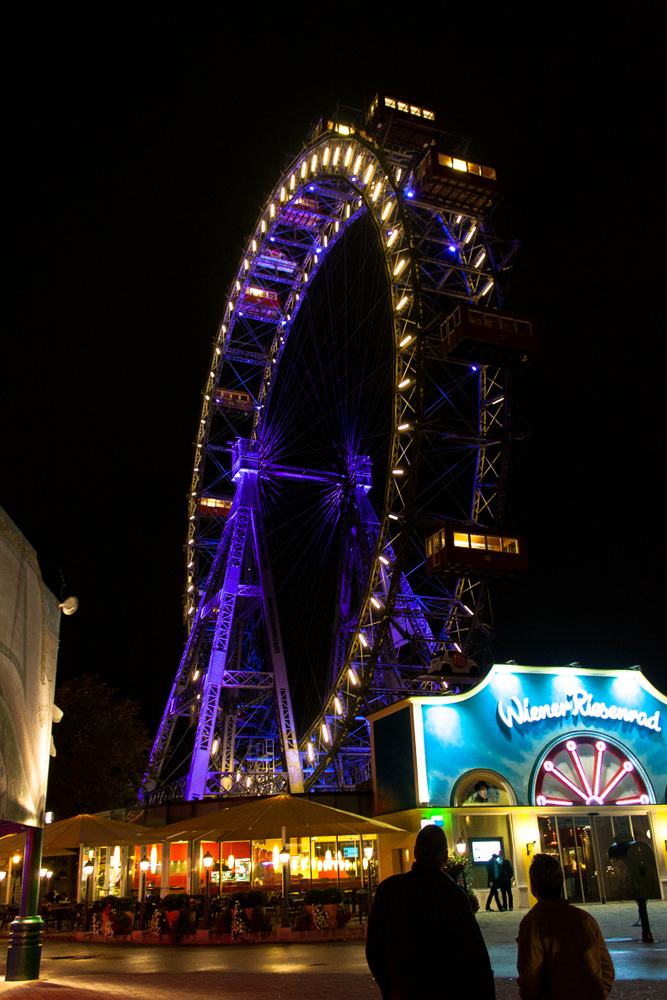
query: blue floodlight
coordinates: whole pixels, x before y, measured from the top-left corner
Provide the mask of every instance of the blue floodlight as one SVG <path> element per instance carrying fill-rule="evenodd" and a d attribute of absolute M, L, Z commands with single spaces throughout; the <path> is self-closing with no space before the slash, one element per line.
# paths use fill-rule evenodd
<path fill-rule="evenodd" d="M 470 367 L 472 367 L 472 371 L 476 372 L 478 369 L 478 367 L 474 365 Z"/>
<path fill-rule="evenodd" d="M 448 250 L 453 253 L 456 252 L 457 249 L 455 245 L 449 245 Z"/>

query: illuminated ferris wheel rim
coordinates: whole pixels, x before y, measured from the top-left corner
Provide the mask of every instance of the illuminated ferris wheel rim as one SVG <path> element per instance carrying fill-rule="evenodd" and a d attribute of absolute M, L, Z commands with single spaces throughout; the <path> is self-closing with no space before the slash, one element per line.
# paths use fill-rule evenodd
<path fill-rule="evenodd" d="M 391 548 L 390 512 L 404 508 L 413 449 L 414 411 L 413 402 L 416 386 L 415 354 L 418 346 L 414 317 L 418 288 L 414 280 L 409 225 L 401 205 L 400 170 L 396 179 L 383 162 L 379 149 L 350 130 L 348 136 L 339 131 L 317 139 L 295 160 L 277 184 L 248 241 L 225 310 L 206 387 L 196 448 L 198 453 L 204 454 L 218 377 L 225 359 L 235 352 L 235 332 L 251 290 L 267 291 L 261 262 L 276 251 L 282 218 L 314 200 L 312 196 L 328 191 L 341 201 L 343 218 L 331 219 L 321 241 L 313 239 L 311 251 L 300 261 L 290 260 L 294 280 L 280 311 L 262 374 L 252 438 L 260 440 L 273 386 L 279 376 L 281 358 L 309 286 L 326 253 L 337 243 L 347 226 L 353 224 L 365 210 L 374 223 L 384 255 L 386 278 L 392 290 L 394 338 L 394 397 L 388 420 L 391 426 L 387 468 L 393 471 L 384 484 L 382 510 L 371 572 L 340 676 L 354 686 L 355 673 L 350 663 L 361 659 L 373 639 L 369 631 L 377 621 L 377 599 L 372 603 L 380 578 L 386 574 L 387 558 L 381 554 Z M 196 507 L 200 489 L 202 464 L 196 457 L 191 492 L 188 546 L 192 547 L 196 539 Z M 340 700 L 323 708 L 323 718 L 331 707 L 340 716 Z M 328 743 L 326 723 L 320 721 L 315 724 Z M 187 608 L 191 617 L 194 612 L 194 599 Z M 398 216 L 398 223 L 388 224 L 392 216 Z"/>
<path fill-rule="evenodd" d="M 247 360 L 261 368 L 260 388 L 254 403 L 256 409 L 252 437 L 259 441 L 287 339 L 321 262 L 346 229 L 365 212 L 373 222 L 383 254 L 385 275 L 391 292 L 393 324 L 393 401 L 387 421 L 390 425 L 387 473 L 372 565 L 344 662 L 317 719 L 299 744 L 305 759 L 313 753 L 308 734 L 315 733 L 321 749 L 334 748 L 336 737 L 332 725 L 341 733 L 357 714 L 359 689 L 358 665 L 378 648 L 382 620 L 392 609 L 377 601 L 378 589 L 387 595 L 390 581 L 396 594 L 402 560 L 393 558 L 409 528 L 409 518 L 399 516 L 408 506 L 416 477 L 411 476 L 419 456 L 421 305 L 419 259 L 411 244 L 410 208 L 419 204 L 410 200 L 414 192 L 405 186 L 412 181 L 402 166 L 394 169 L 371 139 L 349 127 L 329 122 L 328 127 L 309 144 L 282 176 L 260 214 L 244 252 L 229 295 L 215 347 L 200 418 L 189 509 L 188 552 L 194 552 L 199 533 L 198 504 L 201 497 L 207 446 L 223 364 L 230 359 Z M 320 199 L 338 202 L 339 211 L 320 218 L 315 238 L 300 259 L 286 255 L 293 277 L 271 322 L 270 349 L 252 358 L 243 342 L 242 323 L 248 297 L 264 297 L 276 304 L 277 296 L 259 262 L 276 253 L 282 219 L 291 211 Z M 464 298 L 476 303 L 494 287 L 495 275 L 490 258 L 482 272 L 480 261 L 473 260 L 474 236 L 482 217 L 467 208 L 455 218 L 459 245 L 470 257 Z M 191 626 L 198 617 L 196 580 L 188 576 L 188 620 Z"/>
<path fill-rule="evenodd" d="M 532 784 L 532 801 L 539 807 L 551 807 L 556 808 L 588 806 L 633 806 L 655 804 L 655 798 L 650 782 L 640 762 L 618 741 L 606 734 L 587 732 L 560 736 L 549 744 L 536 763 Z M 634 785 L 633 794 L 619 797 L 617 789 L 626 779 L 631 779 Z M 550 779 L 553 786 L 561 790 L 561 795 L 544 794 L 545 782 Z M 605 766 L 613 760 L 612 775 L 603 781 L 602 777 Z M 559 765 L 556 761 L 558 757 L 567 759 L 571 772 L 569 776 L 563 769 L 562 759 Z M 581 756 L 582 747 L 594 748 L 594 755 Z"/>

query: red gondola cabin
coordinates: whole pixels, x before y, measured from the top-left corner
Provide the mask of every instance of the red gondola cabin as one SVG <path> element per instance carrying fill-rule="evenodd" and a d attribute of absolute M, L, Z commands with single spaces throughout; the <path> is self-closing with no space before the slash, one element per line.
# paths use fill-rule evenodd
<path fill-rule="evenodd" d="M 537 353 L 539 345 L 536 320 L 529 317 L 461 303 L 446 319 L 441 326 L 441 350 L 444 357 L 478 365 L 489 365 L 516 370 L 525 366 Z"/>
<path fill-rule="evenodd" d="M 426 538 L 426 566 L 428 574 L 443 573 L 480 578 L 507 577 L 528 570 L 525 540 L 522 535 L 505 530 L 461 523 L 447 522 Z"/>
<path fill-rule="evenodd" d="M 420 163 L 415 172 L 415 191 L 416 197 L 478 215 L 490 211 L 502 198 L 502 189 L 498 182 L 495 169 L 445 153 L 432 148 Z"/>

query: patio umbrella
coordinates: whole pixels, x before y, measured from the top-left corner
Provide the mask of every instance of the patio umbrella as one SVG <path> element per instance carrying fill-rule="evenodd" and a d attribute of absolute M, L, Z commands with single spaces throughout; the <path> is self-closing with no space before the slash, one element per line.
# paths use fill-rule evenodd
<path fill-rule="evenodd" d="M 61 848 L 63 854 L 67 853 L 67 848 L 77 849 L 83 846 L 92 847 L 100 846 L 133 845 L 136 841 L 137 836 L 147 831 L 149 827 L 120 822 L 88 814 L 81 814 L 45 826 L 43 840 L 43 856 L 56 856 Z M 17 850 L 22 850 L 25 845 L 25 834 L 16 834 L 0 839 L 0 857 L 5 857 Z"/>
<path fill-rule="evenodd" d="M 240 804 L 184 821 L 153 829 L 137 838 L 136 844 L 147 844 L 165 841 L 200 839 L 213 839 L 226 841 L 280 839 L 284 832 L 293 837 L 367 835 L 385 832 L 405 832 L 401 828 L 319 803 L 309 798 L 284 794 L 270 797 L 245 800 Z"/>

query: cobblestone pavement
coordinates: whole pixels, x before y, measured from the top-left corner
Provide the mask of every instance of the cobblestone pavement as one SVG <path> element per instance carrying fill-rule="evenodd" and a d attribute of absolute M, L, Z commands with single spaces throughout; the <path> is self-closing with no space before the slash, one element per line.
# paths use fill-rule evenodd
<path fill-rule="evenodd" d="M 64 941 L 46 941 L 39 982 L 6 983 L 0 979 L 0 996 L 20 1000 L 44 1000 L 49 997 L 65 1000 L 197 1000 L 208 997 L 217 1000 L 359 1000 L 380 1000 L 380 994 L 366 969 L 363 942 L 340 942 L 286 945 L 272 944 L 222 947 L 207 945 L 158 946 L 106 945 Z M 637 911 L 633 904 L 611 904 L 588 908 L 599 922 L 615 962 L 617 978 L 610 1000 L 667 1000 L 667 903 L 650 903 L 649 910 L 655 945 L 641 943 L 641 929 L 633 926 Z M 497 977 L 496 982 L 497 1000 L 518 1000 L 515 966 L 517 929 L 525 910 L 511 913 L 482 913 L 479 918 Z"/>

